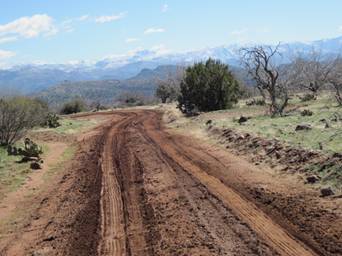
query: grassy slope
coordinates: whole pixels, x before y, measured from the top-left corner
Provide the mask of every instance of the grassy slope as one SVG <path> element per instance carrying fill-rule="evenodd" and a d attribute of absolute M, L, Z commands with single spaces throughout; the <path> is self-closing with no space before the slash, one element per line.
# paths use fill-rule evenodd
<path fill-rule="evenodd" d="M 66 118 L 62 118 L 59 122 L 62 125 L 54 129 L 44 128 L 39 128 L 35 130 L 35 132 L 44 131 L 51 131 L 55 132 L 59 134 L 64 134 L 69 135 L 78 133 L 84 131 L 93 127 L 99 123 L 95 120 L 78 120 Z"/>
<path fill-rule="evenodd" d="M 25 180 L 27 176 L 31 171 L 28 163 L 16 163 L 22 158 L 18 156 L 8 156 L 5 148 L 0 147 L 0 201 L 6 193 L 15 190 L 22 185 Z"/>
<path fill-rule="evenodd" d="M 287 116 L 283 117 L 270 118 L 262 113 L 252 118 L 243 125 L 240 125 L 232 118 L 217 120 L 217 125 L 223 127 L 228 127 L 256 134 L 268 138 L 276 138 L 296 146 L 300 146 L 309 149 L 320 150 L 319 144 L 321 143 L 324 151 L 328 153 L 335 152 L 342 152 L 342 121 L 332 121 L 336 114 L 342 117 L 342 108 L 336 107 L 334 103 L 325 99 L 319 99 L 321 100 L 308 102 L 306 104 L 298 103 L 293 103 L 293 105 L 300 108 L 296 111 L 289 113 Z M 312 129 L 307 131 L 295 131 L 296 126 L 302 124 L 307 124 L 311 125 Z M 300 111 L 304 109 L 309 109 L 314 112 L 312 116 L 301 116 Z M 327 120 L 329 127 L 326 129 L 326 124 L 323 120 Z"/>
<path fill-rule="evenodd" d="M 29 166 L 29 163 L 17 163 L 21 160 L 21 156 L 8 156 L 6 148 L 0 147 L 0 200 L 4 197 L 6 193 L 17 190 L 25 181 L 32 171 Z M 61 126 L 55 129 L 39 128 L 34 130 L 34 132 L 49 131 L 61 134 L 74 134 L 91 128 L 97 124 L 97 122 L 93 120 L 92 121 L 86 120 L 74 120 L 63 118 L 61 121 Z M 66 160 L 71 158 L 75 151 L 75 149 L 73 146 L 69 146 L 64 153 L 60 161 L 61 163 Z M 44 160 L 44 156 L 50 152 L 46 144 L 42 144 L 44 153 L 42 157 Z M 54 172 L 56 168 L 61 165 L 57 165 L 51 168 L 51 172 Z M 48 175 L 52 173 L 48 173 Z"/>
<path fill-rule="evenodd" d="M 289 107 L 296 110 L 290 112 L 287 116 L 271 118 L 266 114 L 265 107 L 255 106 L 246 106 L 245 101 L 241 101 L 234 109 L 204 113 L 196 117 L 189 118 L 186 122 L 181 119 L 171 125 L 180 127 L 185 126 L 189 127 L 194 126 L 204 128 L 206 127 L 205 123 L 209 120 L 212 120 L 215 127 L 226 128 L 232 128 L 238 131 L 248 132 L 266 138 L 275 138 L 288 143 L 292 145 L 302 147 L 307 149 L 320 150 L 319 145 L 321 143 L 323 147 L 323 151 L 327 153 L 338 152 L 342 152 L 342 121 L 333 121 L 335 115 L 339 115 L 342 119 L 342 108 L 336 106 L 335 102 L 326 96 L 315 101 L 305 102 L 300 102 L 296 99 L 292 100 Z M 296 126 L 300 124 L 307 124 L 311 125 L 312 129 L 308 131 L 295 131 Z M 245 124 L 241 125 L 236 121 L 241 115 L 251 117 Z M 309 109 L 314 112 L 312 116 L 301 116 L 300 112 L 305 109 Z M 325 122 L 320 120 L 326 119 L 330 128 L 325 128 Z"/>
<path fill-rule="evenodd" d="M 342 152 L 342 120 L 335 122 L 333 120 L 335 115 L 339 115 L 342 119 L 342 107 L 337 107 L 334 100 L 327 95 L 315 101 L 305 102 L 301 102 L 297 99 L 291 100 L 289 108 L 294 110 L 284 117 L 270 118 L 266 113 L 266 107 L 260 106 L 246 106 L 246 100 L 242 100 L 235 108 L 229 110 L 225 110 L 203 113 L 198 116 L 187 118 L 181 115 L 175 108 L 175 106 L 167 107 L 166 111 L 165 120 L 171 128 L 178 129 L 182 132 L 209 139 L 206 132 L 207 127 L 206 122 L 212 119 L 212 126 L 220 128 L 231 128 L 238 131 L 250 133 L 268 139 L 277 139 L 294 146 L 323 152 L 329 154 Z M 321 166 L 308 166 L 311 171 L 322 178 L 322 184 L 332 185 L 333 187 L 341 189 L 342 185 L 342 166 L 335 166 L 322 170 Z M 295 131 L 296 126 L 300 124 L 307 124 L 311 125 L 312 129 L 307 131 Z M 252 117 L 245 124 L 239 125 L 237 119 L 242 115 Z M 314 112 L 312 116 L 301 116 L 302 109 L 309 109 Z M 323 119 L 327 120 L 330 128 L 325 128 L 325 122 L 320 121 Z M 321 142 L 323 149 L 318 146 Z"/>

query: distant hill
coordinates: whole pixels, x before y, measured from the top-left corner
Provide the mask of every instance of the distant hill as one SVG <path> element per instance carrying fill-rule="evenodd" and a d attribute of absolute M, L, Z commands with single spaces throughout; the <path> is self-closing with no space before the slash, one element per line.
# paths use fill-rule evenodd
<path fill-rule="evenodd" d="M 131 55 L 116 57 L 110 57 L 93 63 L 81 62 L 70 64 L 34 64 L 17 66 L 4 70 L 0 70 L 0 91 L 9 90 L 13 93 L 32 94 L 65 82 L 72 83 L 78 81 L 87 81 L 104 80 L 125 80 L 131 77 L 138 75 L 140 71 L 146 69 L 153 70 L 160 66 L 174 65 L 180 65 L 185 66 L 211 57 L 222 61 L 233 66 L 239 66 L 239 50 L 242 45 L 231 45 L 209 48 L 181 53 L 167 54 L 162 55 L 156 50 L 140 50 Z M 342 36 L 336 38 L 307 42 L 297 42 L 282 44 L 280 49 L 284 58 L 293 56 L 294 52 L 301 52 L 305 54 L 315 48 L 319 48 L 325 54 L 342 54 Z"/>
<path fill-rule="evenodd" d="M 119 95 L 128 92 L 133 92 L 149 96 L 153 95 L 159 80 L 164 79 L 169 76 L 174 76 L 179 68 L 178 66 L 169 65 L 165 66 L 160 66 L 154 69 L 144 69 L 137 75 L 129 79 L 118 81 L 120 80 L 99 80 L 93 81 L 71 82 L 64 82 L 58 85 L 46 89 L 38 93 L 31 94 L 33 96 L 38 97 L 48 102 L 52 107 L 56 107 L 76 97 L 80 97 L 89 103 L 98 102 L 108 105 L 113 104 Z"/>

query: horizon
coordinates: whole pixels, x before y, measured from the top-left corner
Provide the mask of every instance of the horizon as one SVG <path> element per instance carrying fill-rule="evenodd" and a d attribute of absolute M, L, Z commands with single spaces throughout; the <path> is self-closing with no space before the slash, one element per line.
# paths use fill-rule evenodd
<path fill-rule="evenodd" d="M 132 1 L 111 1 L 107 0 L 95 3 L 90 1 L 74 1 L 70 3 L 64 0 L 57 3 L 51 1 L 43 2 L 26 1 L 22 3 L 17 0 L 3 4 L 0 19 L 0 67 L 39 63 L 54 64 L 67 64 L 85 61 L 92 62 L 108 58 L 124 58 L 142 50 L 152 51 L 161 56 L 168 54 L 193 51 L 220 46 L 251 44 L 274 44 L 280 42 L 308 42 L 342 36 L 342 20 L 338 12 L 342 7 L 342 1 L 331 0 L 327 3 L 313 3 L 307 0 L 296 3 L 289 1 L 285 3 L 275 3 L 268 1 L 258 3 L 248 0 L 241 3 L 229 3 L 217 1 L 208 1 L 199 3 L 193 0 L 185 2 L 177 1 L 156 1 L 145 3 L 139 3 Z M 262 10 L 266 10 L 262 15 L 258 15 Z M 291 19 L 287 18 L 291 13 Z"/>

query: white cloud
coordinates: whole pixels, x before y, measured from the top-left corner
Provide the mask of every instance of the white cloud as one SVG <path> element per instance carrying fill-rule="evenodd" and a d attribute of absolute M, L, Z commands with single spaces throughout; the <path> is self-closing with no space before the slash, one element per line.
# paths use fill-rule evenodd
<path fill-rule="evenodd" d="M 3 37 L 1 38 L 0 36 L 0 44 L 5 43 L 7 43 L 12 42 L 17 40 L 17 37 L 13 36 L 8 36 L 10 37 Z"/>
<path fill-rule="evenodd" d="M 108 22 L 115 21 L 119 20 L 125 17 L 126 15 L 127 14 L 123 12 L 117 15 L 105 16 L 99 16 L 95 18 L 95 22 L 98 23 L 104 23 Z"/>
<path fill-rule="evenodd" d="M 164 54 L 168 54 L 172 51 L 164 45 L 162 44 L 158 45 L 152 46 L 150 50 L 155 53 L 156 58 L 158 56 L 166 55 Z"/>
<path fill-rule="evenodd" d="M 165 29 L 163 28 L 157 28 L 151 27 L 153 28 L 149 28 L 144 31 L 144 34 L 161 33 L 165 32 Z"/>
<path fill-rule="evenodd" d="M 14 52 L 3 50 L 0 49 L 0 59 L 10 58 L 16 55 Z"/>
<path fill-rule="evenodd" d="M 167 12 L 169 8 L 168 4 L 165 3 L 162 7 L 161 10 L 163 13 Z"/>
<path fill-rule="evenodd" d="M 0 26 L 0 35 L 17 35 L 26 38 L 31 38 L 36 37 L 41 35 L 48 36 L 55 35 L 58 31 L 54 24 L 53 19 L 49 16 L 45 14 L 38 14 L 30 17 L 22 17 L 9 23 Z"/>
<path fill-rule="evenodd" d="M 128 38 L 124 41 L 127 43 L 133 43 L 136 42 L 141 40 L 138 38 Z"/>
<path fill-rule="evenodd" d="M 89 15 L 84 15 L 82 16 L 81 16 L 77 19 L 80 21 L 85 21 L 89 19 Z"/>

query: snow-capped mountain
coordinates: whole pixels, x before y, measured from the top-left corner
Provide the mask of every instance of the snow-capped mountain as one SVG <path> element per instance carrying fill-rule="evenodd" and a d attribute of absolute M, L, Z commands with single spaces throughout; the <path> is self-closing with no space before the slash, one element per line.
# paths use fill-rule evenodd
<path fill-rule="evenodd" d="M 230 45 L 210 48 L 206 48 L 201 50 L 178 53 L 170 53 L 162 47 L 156 47 L 150 50 L 142 49 L 137 49 L 126 54 L 110 56 L 96 62 L 78 61 L 62 64 L 49 64 L 39 63 L 14 66 L 8 69 L 0 70 L 0 87 L 2 92 L 12 91 L 11 92 L 31 93 L 43 89 L 62 82 L 66 80 L 71 81 L 96 80 L 109 79 L 125 79 L 137 75 L 143 68 L 154 69 L 162 65 L 186 65 L 211 58 L 219 59 L 228 64 L 235 66 L 239 66 L 239 45 Z M 306 42 L 295 42 L 282 44 L 280 49 L 284 58 L 292 56 L 297 52 L 306 53 L 310 52 L 313 48 L 318 49 L 325 54 L 342 54 L 342 36 L 336 38 Z"/>

